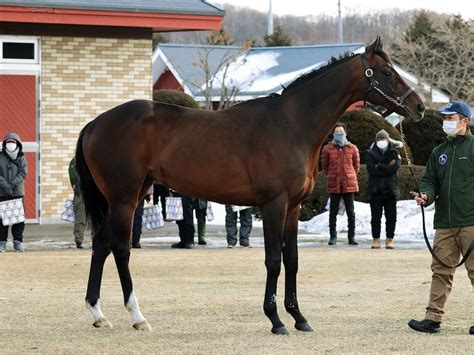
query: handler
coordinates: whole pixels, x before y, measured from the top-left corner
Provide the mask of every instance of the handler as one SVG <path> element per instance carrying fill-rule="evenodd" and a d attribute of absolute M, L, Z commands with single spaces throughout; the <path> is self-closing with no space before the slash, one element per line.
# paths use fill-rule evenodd
<path fill-rule="evenodd" d="M 434 228 L 436 229 L 433 249 L 443 262 L 449 265 L 456 265 L 459 261 L 461 253 L 465 253 L 474 239 L 474 139 L 468 126 L 471 115 L 469 107 L 463 102 L 452 102 L 440 111 L 443 116 L 443 130 L 447 135 L 446 141 L 435 147 L 432 152 L 421 181 L 420 189 L 421 193 L 411 192 L 419 205 L 428 205 L 435 202 Z M 451 290 L 455 268 L 447 268 L 439 264 L 433 259 L 431 264 L 432 278 L 429 301 L 426 311 L 425 319 L 421 321 L 412 320 L 408 323 L 409 327 L 419 332 L 434 333 L 439 332 L 444 311 L 444 307 Z M 474 256 L 470 256 L 465 265 L 474 290 Z M 470 334 L 474 334 L 474 325 L 469 330 Z"/>

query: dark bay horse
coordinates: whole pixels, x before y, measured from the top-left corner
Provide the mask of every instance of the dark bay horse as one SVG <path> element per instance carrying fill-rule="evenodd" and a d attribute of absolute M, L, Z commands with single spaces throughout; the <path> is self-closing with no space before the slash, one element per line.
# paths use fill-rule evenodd
<path fill-rule="evenodd" d="M 351 103 L 364 99 L 415 120 L 422 120 L 425 108 L 418 95 L 409 88 L 395 71 L 383 50 L 381 41 L 378 37 L 375 42 L 365 49 L 365 53 L 334 59 L 327 65 L 298 78 L 283 91 L 281 95 L 251 100 L 218 112 L 190 109 L 151 101 L 139 100 L 128 102 L 103 113 L 83 128 L 78 141 L 76 152 L 76 166 L 81 182 L 86 209 L 91 217 L 95 231 L 86 302 L 94 317 L 94 327 L 110 326 L 99 307 L 100 289 L 104 263 L 109 253 L 113 252 L 122 287 L 125 306 L 132 316 L 133 328 L 141 330 L 151 329 L 138 306 L 129 269 L 131 226 L 135 208 L 153 182 L 157 180 L 186 195 L 226 204 L 258 206 L 262 211 L 267 275 L 263 309 L 272 324 L 272 333 L 279 334 L 290 333 L 277 314 L 276 293 L 282 258 L 285 268 L 285 308 L 294 317 L 296 330 L 312 331 L 311 327 L 298 308 L 296 275 L 298 268 L 297 234 L 300 203 L 312 190 L 316 182 L 319 152 L 323 142 L 337 120 Z"/>

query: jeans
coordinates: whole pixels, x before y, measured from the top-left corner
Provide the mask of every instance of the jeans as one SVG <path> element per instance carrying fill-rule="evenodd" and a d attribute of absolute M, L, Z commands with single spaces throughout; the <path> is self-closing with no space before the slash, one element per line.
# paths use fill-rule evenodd
<path fill-rule="evenodd" d="M 252 209 L 250 208 L 236 212 L 233 211 L 231 205 L 225 205 L 226 213 L 226 221 L 227 243 L 230 245 L 236 245 L 237 241 L 237 215 L 239 212 L 240 218 L 240 225 L 239 241 L 240 245 L 249 245 L 249 238 L 252 228 Z"/>

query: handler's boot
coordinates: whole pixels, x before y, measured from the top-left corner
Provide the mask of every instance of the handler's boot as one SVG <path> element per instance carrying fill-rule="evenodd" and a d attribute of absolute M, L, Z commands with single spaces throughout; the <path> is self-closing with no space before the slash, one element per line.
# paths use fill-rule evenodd
<path fill-rule="evenodd" d="M 205 232 L 206 226 L 204 225 L 198 225 L 198 245 L 207 245 L 207 242 L 205 238 Z"/>
<path fill-rule="evenodd" d="M 386 249 L 394 249 L 394 247 L 393 238 L 387 238 L 386 241 Z"/>
<path fill-rule="evenodd" d="M 0 253 L 6 252 L 6 241 L 0 241 Z"/>
<path fill-rule="evenodd" d="M 330 238 L 328 244 L 329 245 L 336 245 L 337 237 L 337 232 L 335 230 L 331 230 L 330 233 Z"/>
<path fill-rule="evenodd" d="M 17 252 L 24 252 L 24 248 L 23 247 L 22 242 L 18 241 L 19 240 L 14 240 L 13 242 L 14 246 L 14 250 Z"/>
<path fill-rule="evenodd" d="M 442 322 L 436 322 L 431 320 L 425 319 L 421 321 L 419 321 L 412 319 L 408 324 L 410 328 L 414 330 L 419 332 L 430 333 L 435 333 L 439 332 L 440 328 L 440 323 Z"/>
<path fill-rule="evenodd" d="M 374 237 L 373 242 L 371 249 L 380 249 L 381 247 L 381 243 L 380 238 L 375 238 Z"/>

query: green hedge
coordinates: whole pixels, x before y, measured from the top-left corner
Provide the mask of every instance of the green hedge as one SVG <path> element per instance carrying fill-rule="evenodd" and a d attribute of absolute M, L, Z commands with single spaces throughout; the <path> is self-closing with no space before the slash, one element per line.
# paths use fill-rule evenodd
<path fill-rule="evenodd" d="M 317 183 L 311 195 L 306 198 L 303 202 L 300 216 L 300 220 L 308 220 L 324 211 L 329 195 L 326 190 L 327 180 L 323 173 L 319 171 Z M 400 199 L 403 200 L 411 199 L 409 192 L 414 190 L 417 185 L 407 165 L 402 165 L 398 173 L 400 191 L 401 195 Z M 361 169 L 358 176 L 359 190 L 355 197 L 355 200 L 361 202 L 368 202 L 367 192 L 368 174 L 366 165 L 361 165 Z M 413 167 L 418 183 L 424 170 L 424 166 L 419 166 L 415 165 Z"/>
<path fill-rule="evenodd" d="M 404 134 L 409 145 L 413 153 L 413 164 L 425 165 L 427 162 L 433 148 L 444 140 L 446 136 L 442 129 L 442 115 L 438 112 L 434 110 L 426 110 L 424 119 L 418 122 L 406 121 L 402 122 Z"/>
<path fill-rule="evenodd" d="M 169 90 L 164 89 L 160 90 L 153 91 L 153 100 L 165 103 L 192 108 L 199 108 L 197 102 L 189 95 L 181 91 L 175 90 Z"/>

